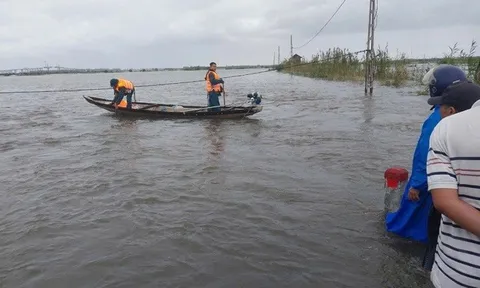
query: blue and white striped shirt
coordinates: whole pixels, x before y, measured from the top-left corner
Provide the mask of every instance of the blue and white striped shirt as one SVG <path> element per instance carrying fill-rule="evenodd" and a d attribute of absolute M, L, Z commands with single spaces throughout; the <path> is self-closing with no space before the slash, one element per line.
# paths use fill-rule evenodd
<path fill-rule="evenodd" d="M 480 101 L 477 101 L 471 109 L 452 115 L 441 120 L 432 133 L 430 140 L 430 148 L 427 161 L 428 190 L 443 188 L 450 189 L 458 189 L 458 195 L 460 199 L 480 211 Z M 480 237 L 462 228 L 446 216 L 442 215 L 434 265 L 430 276 L 434 286 L 438 288 L 463 287 L 480 287 Z"/>

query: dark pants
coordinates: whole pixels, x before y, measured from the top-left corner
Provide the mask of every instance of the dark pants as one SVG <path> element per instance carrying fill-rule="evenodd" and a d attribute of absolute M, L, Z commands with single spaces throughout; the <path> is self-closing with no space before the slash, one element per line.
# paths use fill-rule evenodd
<path fill-rule="evenodd" d="M 422 264 L 423 268 L 429 271 L 432 269 L 435 258 L 435 254 L 438 237 L 439 233 L 441 218 L 441 214 L 433 206 L 429 215 L 428 224 L 428 241 L 427 245 Z"/>
<path fill-rule="evenodd" d="M 117 93 L 116 94 L 113 101 L 114 102 L 118 105 L 122 100 L 125 95 L 126 95 L 127 103 L 127 109 L 131 109 L 132 105 L 132 98 L 134 91 L 133 89 L 133 91 L 129 93 L 125 93 L 121 91 Z"/>
<path fill-rule="evenodd" d="M 220 104 L 219 97 L 222 95 L 219 93 L 213 92 L 209 92 L 208 95 L 208 105 L 209 107 L 216 106 L 220 106 Z M 221 110 L 221 108 L 219 107 L 215 107 L 217 108 L 209 108 L 210 111 L 212 111 L 216 112 Z"/>

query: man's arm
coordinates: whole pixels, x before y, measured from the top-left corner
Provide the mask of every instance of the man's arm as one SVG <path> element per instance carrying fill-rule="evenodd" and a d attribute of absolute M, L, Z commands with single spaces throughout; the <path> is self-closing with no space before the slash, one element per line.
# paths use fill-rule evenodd
<path fill-rule="evenodd" d="M 440 114 L 437 108 L 427 119 L 422 126 L 422 130 L 416 148 L 414 157 L 416 161 L 413 163 L 411 179 L 411 187 L 423 193 L 427 192 L 428 188 L 427 179 L 426 165 L 429 148 L 429 143 L 430 137 L 434 129 L 440 120 Z"/>
<path fill-rule="evenodd" d="M 418 201 L 421 199 L 425 199 L 428 195 L 428 188 L 426 167 L 427 157 L 429 146 L 429 138 L 431 131 L 426 132 L 423 128 L 413 156 L 413 160 L 410 181 L 411 186 L 408 192 L 408 199 L 411 201 Z"/>
<path fill-rule="evenodd" d="M 113 93 L 114 91 L 114 97 L 111 103 L 113 105 L 115 103 L 116 103 L 118 95 L 118 93 L 114 88 Z"/>
<path fill-rule="evenodd" d="M 114 90 L 114 98 L 112 102 L 116 109 L 120 101 L 119 100 L 124 96 L 126 91 L 125 87 L 122 87 L 117 90 L 119 91 Z"/>
<path fill-rule="evenodd" d="M 480 237 L 480 212 L 469 204 L 458 198 L 458 184 L 457 179 L 449 158 L 446 140 L 448 136 L 444 131 L 446 123 L 440 122 L 434 130 L 430 139 L 430 148 L 428 154 L 427 166 L 428 188 L 432 194 L 432 198 L 435 208 L 441 213 L 445 215 L 466 230 Z"/>
<path fill-rule="evenodd" d="M 116 97 L 116 101 L 119 101 L 120 98 L 124 97 L 126 93 L 126 88 L 124 87 L 122 87 L 118 89 L 119 90 L 115 92 Z"/>
<path fill-rule="evenodd" d="M 221 79 L 221 78 L 217 80 L 214 76 L 213 73 L 210 73 L 209 75 L 209 79 L 212 85 L 220 84 L 224 83 L 223 79 Z"/>
<path fill-rule="evenodd" d="M 427 178 L 426 166 L 427 158 L 429 147 L 429 139 L 430 133 L 422 133 L 418 142 L 414 155 L 415 161 L 412 166 L 411 183 L 411 187 L 421 192 L 421 193 L 425 193 L 428 189 Z"/>
<path fill-rule="evenodd" d="M 466 230 L 479 237 L 480 237 L 480 212 L 472 206 L 458 198 L 458 191 L 455 189 L 451 189 L 439 188 L 431 190 L 432 196 L 433 201 L 436 209 L 441 213 L 445 215 L 452 220 L 457 224 Z"/>

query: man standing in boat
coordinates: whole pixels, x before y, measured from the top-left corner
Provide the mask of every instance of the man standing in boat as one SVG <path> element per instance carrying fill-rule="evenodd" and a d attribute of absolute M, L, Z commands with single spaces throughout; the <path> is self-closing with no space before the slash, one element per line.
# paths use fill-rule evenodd
<path fill-rule="evenodd" d="M 205 76 L 207 94 L 208 96 L 208 107 L 216 107 L 214 108 L 210 108 L 211 111 L 220 111 L 220 103 L 219 98 L 224 90 L 223 86 L 224 82 L 220 77 L 216 71 L 216 63 L 211 61 L 210 67 Z"/>
<path fill-rule="evenodd" d="M 113 88 L 114 92 L 114 98 L 112 102 L 112 103 L 117 110 L 118 106 L 123 99 L 126 94 L 127 98 L 127 109 L 131 109 L 132 107 L 132 96 L 135 92 L 135 88 L 132 82 L 128 80 L 124 79 L 118 79 L 114 78 L 110 80 L 110 86 Z"/>

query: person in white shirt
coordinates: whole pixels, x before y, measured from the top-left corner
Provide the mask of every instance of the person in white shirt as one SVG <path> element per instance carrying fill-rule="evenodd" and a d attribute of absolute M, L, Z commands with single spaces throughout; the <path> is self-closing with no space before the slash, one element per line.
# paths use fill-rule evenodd
<path fill-rule="evenodd" d="M 427 161 L 428 188 L 432 195 L 434 206 L 442 215 L 434 264 L 430 276 L 433 285 L 438 288 L 469 287 L 480 287 L 480 100 L 480 86 L 466 81 L 449 86 L 441 97 L 432 97 L 427 102 L 432 105 L 440 105 L 442 119 L 434 129 L 430 139 L 430 146 Z"/>

